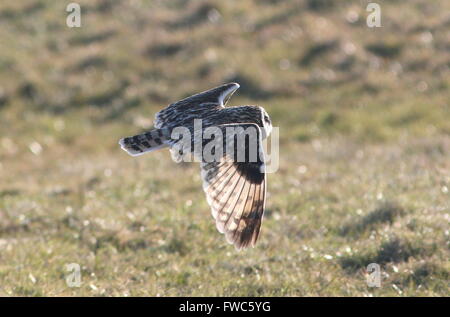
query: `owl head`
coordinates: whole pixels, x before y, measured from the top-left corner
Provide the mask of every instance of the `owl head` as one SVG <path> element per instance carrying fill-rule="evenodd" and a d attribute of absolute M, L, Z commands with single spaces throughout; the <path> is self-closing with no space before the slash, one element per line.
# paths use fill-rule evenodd
<path fill-rule="evenodd" d="M 260 109 L 261 113 L 262 130 L 263 134 L 263 139 L 264 139 L 270 135 L 272 130 L 272 123 L 270 118 L 268 114 L 263 107 L 257 107 Z"/>

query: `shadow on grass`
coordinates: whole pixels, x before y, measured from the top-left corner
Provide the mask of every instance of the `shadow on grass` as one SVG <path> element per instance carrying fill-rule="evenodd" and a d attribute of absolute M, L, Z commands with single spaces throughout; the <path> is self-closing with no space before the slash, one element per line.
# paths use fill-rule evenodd
<path fill-rule="evenodd" d="M 342 236 L 354 235 L 358 235 L 365 231 L 373 229 L 379 224 L 387 223 L 392 224 L 396 218 L 405 214 L 405 210 L 402 207 L 395 203 L 390 202 L 386 202 L 368 214 L 358 221 L 346 224 L 340 229 L 339 234 Z"/>
<path fill-rule="evenodd" d="M 333 39 L 333 40 L 326 41 L 312 45 L 308 50 L 302 57 L 299 62 L 301 66 L 306 66 L 310 64 L 319 57 L 327 53 L 336 49 L 339 43 L 337 40 Z"/>
<path fill-rule="evenodd" d="M 405 287 L 412 284 L 416 286 L 422 285 L 427 286 L 433 282 L 442 282 L 447 283 L 450 279 L 450 272 L 441 266 L 434 263 L 425 263 L 418 266 L 409 274 L 397 280 L 396 284 L 404 285 Z"/>
<path fill-rule="evenodd" d="M 88 34 L 83 34 L 69 39 L 69 44 L 72 45 L 88 45 L 94 43 L 102 42 L 114 37 L 117 33 L 115 30 L 107 30 L 99 32 Z"/>
<path fill-rule="evenodd" d="M 410 241 L 404 240 L 395 237 L 383 243 L 374 253 L 369 252 L 365 254 L 355 254 L 343 257 L 340 260 L 340 264 L 343 269 L 349 273 L 354 273 L 359 270 L 366 267 L 369 263 L 376 263 L 380 265 L 391 263 L 397 263 L 407 261 L 409 258 L 427 255 L 433 253 L 434 246 L 421 246 L 412 244 Z"/>
<path fill-rule="evenodd" d="M 217 8 L 213 5 L 208 3 L 204 3 L 198 7 L 192 12 L 177 20 L 169 22 L 167 25 L 170 29 L 174 29 L 191 28 L 199 25 L 205 22 L 207 22 L 212 11 L 217 10 Z"/>

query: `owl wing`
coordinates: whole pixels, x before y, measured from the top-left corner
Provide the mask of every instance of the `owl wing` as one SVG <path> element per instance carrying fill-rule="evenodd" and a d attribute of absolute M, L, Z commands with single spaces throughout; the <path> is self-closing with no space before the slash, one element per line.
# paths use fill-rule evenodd
<path fill-rule="evenodd" d="M 171 104 L 164 109 L 158 112 L 155 116 L 155 128 L 162 128 L 167 123 L 175 122 L 179 115 L 183 113 L 186 109 L 194 110 L 192 108 L 198 107 L 200 112 L 205 107 L 224 107 L 227 102 L 235 91 L 241 86 L 236 83 L 228 83 L 221 86 L 196 94 Z"/>
<path fill-rule="evenodd" d="M 254 127 L 258 134 L 256 140 L 256 145 L 258 153 L 258 159 L 252 163 L 249 159 L 250 153 L 250 147 L 246 141 L 244 149 L 234 148 L 234 154 L 231 154 L 228 148 L 221 159 L 213 162 L 201 162 L 201 172 L 204 190 L 219 232 L 224 234 L 228 242 L 234 245 L 237 250 L 245 248 L 250 245 L 254 246 L 258 238 L 263 217 L 265 205 L 266 187 L 266 176 L 264 172 L 264 158 L 262 148 L 261 132 L 258 126 L 254 124 L 239 124 L 237 125 L 224 125 L 221 127 L 233 126 L 250 127 Z M 245 162 L 239 162 L 237 155 L 240 150 L 245 152 Z"/>

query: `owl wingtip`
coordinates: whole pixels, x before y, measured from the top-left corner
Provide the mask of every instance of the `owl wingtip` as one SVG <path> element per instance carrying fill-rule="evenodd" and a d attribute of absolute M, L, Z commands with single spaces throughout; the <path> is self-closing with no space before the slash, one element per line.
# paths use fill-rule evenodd
<path fill-rule="evenodd" d="M 219 87 L 222 91 L 220 96 L 219 97 L 219 102 L 221 105 L 225 105 L 229 99 L 230 99 L 233 94 L 240 86 L 238 83 L 234 82 L 230 82 Z"/>
<path fill-rule="evenodd" d="M 232 85 L 236 89 L 240 88 L 240 84 L 236 82 L 231 82 L 226 85 Z"/>

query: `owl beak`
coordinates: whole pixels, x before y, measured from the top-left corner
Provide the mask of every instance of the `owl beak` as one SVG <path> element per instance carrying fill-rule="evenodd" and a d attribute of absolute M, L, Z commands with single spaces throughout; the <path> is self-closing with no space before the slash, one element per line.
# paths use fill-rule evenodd
<path fill-rule="evenodd" d="M 233 94 L 240 86 L 238 83 L 230 83 L 223 86 L 224 90 L 222 94 L 220 96 L 220 101 L 221 105 L 226 105 L 226 104 Z"/>

